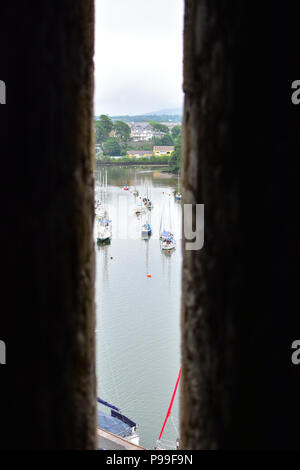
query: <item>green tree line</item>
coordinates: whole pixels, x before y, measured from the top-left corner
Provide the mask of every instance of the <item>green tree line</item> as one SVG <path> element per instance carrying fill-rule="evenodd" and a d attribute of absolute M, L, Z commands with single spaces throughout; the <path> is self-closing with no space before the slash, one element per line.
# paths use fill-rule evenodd
<path fill-rule="evenodd" d="M 136 148 L 136 145 L 130 145 L 130 140 L 131 128 L 124 122 L 119 120 L 114 122 L 112 120 L 108 115 L 101 115 L 95 122 L 95 135 L 96 143 L 101 145 L 105 156 L 127 155 L 127 151 Z M 179 125 L 174 126 L 170 132 L 168 127 L 165 125 L 155 121 L 151 121 L 150 124 L 154 130 L 161 132 L 164 134 L 160 137 L 155 136 L 151 142 L 141 144 L 140 148 L 144 150 L 151 150 L 153 146 L 175 146 L 175 149 L 168 161 L 170 171 L 177 172 L 179 171 L 181 163 L 181 126 Z"/>

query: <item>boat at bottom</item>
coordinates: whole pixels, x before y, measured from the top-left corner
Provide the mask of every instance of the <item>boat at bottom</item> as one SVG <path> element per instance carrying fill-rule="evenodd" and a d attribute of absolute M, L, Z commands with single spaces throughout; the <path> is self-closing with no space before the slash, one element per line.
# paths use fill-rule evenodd
<path fill-rule="evenodd" d="M 181 374 L 181 366 L 179 372 L 177 379 L 173 392 L 166 416 L 164 420 L 162 428 L 160 432 L 158 440 L 156 441 L 155 450 L 178 450 L 179 448 L 180 440 L 179 436 L 177 436 L 176 443 L 166 440 L 162 440 L 162 436 L 167 423 L 170 417 L 172 420 L 172 416 L 171 413 L 174 401 L 180 380 Z M 177 433 L 178 433 L 178 429 L 174 426 Z"/>
<path fill-rule="evenodd" d="M 98 410 L 98 424 L 97 428 L 98 446 L 98 450 L 145 450 L 139 446 L 139 435 L 137 431 L 137 424 L 122 413 L 119 408 L 105 401 L 98 397 L 97 402 L 106 407 L 110 408 L 110 414 Z"/>

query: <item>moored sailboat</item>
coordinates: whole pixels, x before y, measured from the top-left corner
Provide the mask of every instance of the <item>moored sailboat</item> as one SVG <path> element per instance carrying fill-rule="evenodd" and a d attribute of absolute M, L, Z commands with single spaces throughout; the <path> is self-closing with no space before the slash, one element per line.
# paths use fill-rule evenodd
<path fill-rule="evenodd" d="M 147 209 L 151 210 L 153 208 L 153 204 L 151 200 L 149 195 L 148 186 L 147 187 L 147 191 L 146 196 L 142 198 L 143 204 L 144 202 L 145 207 L 147 207 Z"/>
<path fill-rule="evenodd" d="M 109 217 L 108 211 L 105 204 L 106 203 L 107 181 L 107 171 L 105 177 L 105 182 L 103 182 L 103 202 L 101 206 L 96 209 L 97 223 L 97 243 L 103 244 L 104 243 L 109 243 L 111 239 L 112 235 L 112 222 Z"/>
<path fill-rule="evenodd" d="M 152 235 L 151 220 L 151 212 L 150 210 L 146 210 L 146 212 L 142 219 L 141 236 L 142 239 L 147 239 Z"/>
<path fill-rule="evenodd" d="M 178 186 L 177 191 L 175 195 L 176 200 L 181 200 L 182 198 L 182 193 L 180 191 L 180 186 L 179 181 L 180 175 L 178 171 Z"/>
<path fill-rule="evenodd" d="M 105 212 L 104 216 L 98 218 L 97 227 L 97 242 L 100 243 L 107 242 L 111 240 L 112 234 L 112 221 L 108 218 L 108 214 Z"/>
<path fill-rule="evenodd" d="M 172 232 L 172 221 L 171 217 L 170 198 L 169 199 L 169 218 L 168 222 L 166 222 L 166 218 L 163 217 L 165 207 L 163 207 L 160 224 L 160 229 L 159 233 L 161 242 L 161 249 L 169 251 L 174 249 L 176 246 L 176 242 L 174 238 L 174 234 Z"/>
<path fill-rule="evenodd" d="M 142 239 L 147 239 L 151 236 L 152 232 L 151 227 L 149 223 L 146 223 L 142 225 L 141 234 Z"/>
<path fill-rule="evenodd" d="M 169 233 L 171 232 L 164 231 L 162 235 L 161 245 L 161 249 L 164 250 L 168 250 L 166 251 L 173 250 L 176 246 L 176 242 L 173 237 L 173 234 Z"/>
<path fill-rule="evenodd" d="M 140 215 L 145 212 L 146 209 L 145 208 L 141 202 L 139 204 L 138 202 L 134 208 L 134 212 L 136 215 Z"/>

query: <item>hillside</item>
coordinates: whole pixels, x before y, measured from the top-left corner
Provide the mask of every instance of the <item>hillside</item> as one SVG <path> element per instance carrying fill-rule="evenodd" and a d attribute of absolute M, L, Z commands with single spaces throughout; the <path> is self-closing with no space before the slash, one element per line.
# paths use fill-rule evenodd
<path fill-rule="evenodd" d="M 123 116 L 113 116 L 110 118 L 114 121 L 119 120 L 125 122 L 148 122 L 152 121 L 161 122 L 176 122 L 180 123 L 182 119 L 182 116 L 178 114 L 146 114 L 142 115 L 138 115 L 132 116 L 127 115 Z"/>

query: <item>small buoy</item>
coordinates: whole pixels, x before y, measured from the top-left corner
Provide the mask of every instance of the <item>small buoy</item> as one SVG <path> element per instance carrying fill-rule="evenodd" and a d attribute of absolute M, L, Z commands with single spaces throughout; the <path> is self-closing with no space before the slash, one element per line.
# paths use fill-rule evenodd
<path fill-rule="evenodd" d="M 146 277 L 151 278 L 151 275 L 149 274 L 146 275 L 148 276 Z"/>
<path fill-rule="evenodd" d="M 112 260 L 113 258 L 111 255 L 110 259 Z"/>
<path fill-rule="evenodd" d="M 168 250 L 168 253 L 170 253 L 170 250 Z"/>

